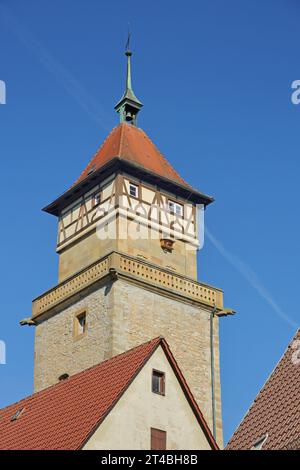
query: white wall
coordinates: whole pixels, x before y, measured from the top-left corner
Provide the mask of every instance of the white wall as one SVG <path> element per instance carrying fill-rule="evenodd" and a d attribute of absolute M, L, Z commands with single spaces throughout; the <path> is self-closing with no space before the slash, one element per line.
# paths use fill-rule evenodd
<path fill-rule="evenodd" d="M 167 450 L 189 450 L 210 449 L 208 442 L 188 403 L 173 371 L 160 345 L 113 409 L 86 444 L 84 449 L 103 450 L 150 450 L 150 431 L 151 427 L 167 431 Z M 166 373 L 166 395 L 162 396 L 152 393 L 151 386 L 152 368 Z"/>

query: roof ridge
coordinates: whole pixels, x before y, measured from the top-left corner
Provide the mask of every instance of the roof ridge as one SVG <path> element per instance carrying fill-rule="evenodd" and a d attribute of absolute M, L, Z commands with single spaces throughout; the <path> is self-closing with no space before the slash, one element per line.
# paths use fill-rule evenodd
<path fill-rule="evenodd" d="M 185 184 L 189 186 L 189 185 L 180 175 L 173 167 L 168 160 L 160 150 L 157 146 L 151 139 L 145 131 L 141 128 L 137 128 L 143 135 L 148 141 L 151 145 L 153 145 L 155 149 L 158 153 L 162 159 L 165 165 L 170 169 L 175 172 L 178 178 Z"/>
<path fill-rule="evenodd" d="M 86 369 L 71 376 L 70 376 L 68 380 L 72 379 L 74 377 L 78 376 L 79 374 L 83 374 L 88 371 L 94 368 L 96 368 L 108 362 L 134 351 L 147 345 L 153 342 L 158 344 L 163 338 L 164 337 L 159 336 L 131 348 L 101 362 Z"/>
<path fill-rule="evenodd" d="M 96 156 L 100 151 L 110 137 L 119 126 L 119 125 L 114 127 L 113 128 L 109 133 L 104 140 L 97 148 L 97 149 L 92 156 L 89 161 L 85 168 L 83 169 L 75 183 L 73 184 L 71 188 L 75 186 L 81 179 L 83 175 L 84 175 L 86 171 L 90 166 Z M 88 175 L 84 177 L 84 179 L 88 177 L 90 175 Z"/>
<path fill-rule="evenodd" d="M 211 449 L 218 450 L 217 445 L 197 403 L 167 342 L 164 337 L 160 336 L 141 344 L 72 376 L 67 380 L 59 382 L 16 403 L 0 410 L 0 428 L 3 438 L 0 444 L 0 448 L 19 449 L 71 449 L 75 450 L 84 448 L 85 444 L 113 409 L 154 354 L 161 348 L 178 382 L 191 410 Z M 11 416 L 22 401 L 28 409 L 24 416 L 14 424 L 11 423 Z M 90 406 L 77 408 L 83 397 Z M 84 374 L 90 370 L 91 374 Z M 111 380 L 107 379 L 109 373 Z"/>
<path fill-rule="evenodd" d="M 122 144 L 123 146 L 124 132 L 124 128 L 125 130 L 124 126 L 129 124 L 122 123 L 121 126 L 120 124 L 121 130 L 119 144 L 118 156 L 121 158 L 122 158 L 121 154 Z"/>
<path fill-rule="evenodd" d="M 135 368 L 134 372 L 132 373 L 130 379 L 126 383 L 119 391 L 114 401 L 112 401 L 110 405 L 107 409 L 105 414 L 99 419 L 97 421 L 93 427 L 87 435 L 82 439 L 80 444 L 79 444 L 77 449 L 79 450 L 83 448 L 84 444 L 88 441 L 89 437 L 93 434 L 106 417 L 115 406 L 129 387 L 131 383 L 132 383 L 148 361 L 156 349 L 164 340 L 164 338 L 160 336 L 141 345 L 133 348 L 125 352 L 132 351 L 136 349 L 144 347 L 152 342 L 154 343 L 152 348 L 149 351 L 139 366 Z M 118 356 L 120 356 L 125 353 L 123 353 Z"/>
<path fill-rule="evenodd" d="M 171 350 L 169 345 L 167 341 L 162 336 L 161 346 L 166 349 L 169 357 L 170 361 L 174 363 L 176 370 L 175 376 L 177 373 L 179 376 L 179 380 L 177 376 L 178 381 L 183 383 L 183 387 L 185 388 L 184 393 L 186 391 L 188 395 L 191 400 L 193 405 L 196 409 L 197 412 L 200 417 L 201 427 L 204 427 L 203 431 L 204 431 L 211 442 L 219 451 L 219 447 L 212 433 L 202 412 L 193 394 L 177 361 Z"/>

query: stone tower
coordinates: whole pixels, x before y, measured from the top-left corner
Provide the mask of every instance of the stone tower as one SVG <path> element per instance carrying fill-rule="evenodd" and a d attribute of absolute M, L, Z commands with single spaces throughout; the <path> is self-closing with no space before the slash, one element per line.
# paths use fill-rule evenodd
<path fill-rule="evenodd" d="M 34 383 L 36 392 L 55 383 L 68 375 L 74 374 L 157 336 L 165 336 L 182 371 L 218 441 L 222 446 L 222 429 L 219 354 L 218 316 L 223 310 L 223 295 L 220 289 L 201 283 L 197 280 L 197 251 L 199 247 L 199 234 L 198 206 L 204 208 L 212 202 L 211 198 L 194 189 L 185 182 L 162 155 L 143 130 L 137 127 L 137 115 L 142 105 L 133 92 L 131 81 L 131 52 L 127 50 L 127 76 L 125 93 L 115 108 L 120 118 L 120 124 L 111 132 L 73 186 L 43 210 L 58 217 L 58 231 L 57 252 L 59 256 L 59 277 L 57 285 L 34 300 L 31 321 L 36 326 Z"/>

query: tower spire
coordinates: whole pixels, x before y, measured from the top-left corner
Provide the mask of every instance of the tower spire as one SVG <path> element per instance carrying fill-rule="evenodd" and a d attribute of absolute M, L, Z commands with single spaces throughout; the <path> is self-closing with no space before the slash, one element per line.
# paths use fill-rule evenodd
<path fill-rule="evenodd" d="M 131 59 L 132 53 L 130 50 L 130 42 L 131 34 L 129 30 L 128 32 L 128 36 L 125 50 L 125 54 L 127 57 L 127 66 L 126 85 L 126 91 L 129 90 L 134 94 L 132 89 L 131 76 Z"/>
<path fill-rule="evenodd" d="M 120 118 L 120 122 L 126 122 L 133 125 L 137 125 L 137 120 L 136 118 L 139 111 L 143 105 L 138 99 L 135 95 L 132 88 L 131 71 L 131 59 L 132 53 L 130 49 L 130 41 L 131 35 L 129 30 L 125 50 L 125 54 L 127 58 L 126 86 L 125 91 L 121 99 L 115 107 L 116 110 L 119 114 Z"/>

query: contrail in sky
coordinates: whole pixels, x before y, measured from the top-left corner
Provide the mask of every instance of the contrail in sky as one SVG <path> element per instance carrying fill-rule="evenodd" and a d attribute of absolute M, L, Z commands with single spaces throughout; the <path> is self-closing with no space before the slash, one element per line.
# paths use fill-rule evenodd
<path fill-rule="evenodd" d="M 104 123 L 105 121 L 105 116 L 103 111 L 99 109 L 100 105 L 96 104 L 95 100 L 76 78 L 46 50 L 44 46 L 36 39 L 30 31 L 25 28 L 6 6 L 0 5 L 0 18 L 13 32 L 27 49 L 37 57 L 39 61 L 54 77 L 63 87 L 68 94 L 73 97 L 83 110 L 87 112 L 90 117 L 105 130 L 108 130 Z"/>
<path fill-rule="evenodd" d="M 255 272 L 235 255 L 226 250 L 220 241 L 215 238 L 208 229 L 209 228 L 205 227 L 205 233 L 208 238 L 223 257 L 241 274 L 258 293 L 272 308 L 279 317 L 290 325 L 293 329 L 297 329 L 298 325 L 286 314 L 276 302 L 266 288 L 262 284 Z"/>

